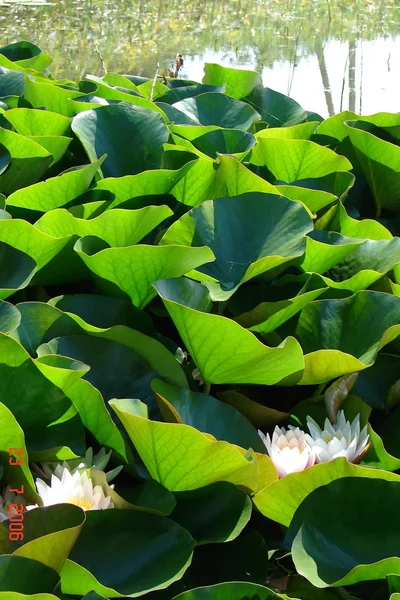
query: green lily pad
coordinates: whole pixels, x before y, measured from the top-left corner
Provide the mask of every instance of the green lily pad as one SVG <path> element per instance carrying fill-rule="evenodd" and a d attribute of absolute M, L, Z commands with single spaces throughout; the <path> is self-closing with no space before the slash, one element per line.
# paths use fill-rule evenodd
<path fill-rule="evenodd" d="M 204 380 L 209 383 L 255 383 L 272 386 L 289 377 L 296 382 L 301 376 L 303 365 L 303 356 L 298 342 L 293 338 L 288 338 L 277 348 L 270 348 L 264 345 L 250 332 L 226 317 L 201 312 L 182 304 L 191 287 L 194 291 L 199 284 L 185 280 L 165 280 L 157 282 L 154 286 L 164 302 L 170 315 L 195 363 L 199 369 Z"/>
<path fill-rule="evenodd" d="M 36 142 L 9 130 L 0 128 L 0 144 L 6 147 L 11 157 L 11 163 L 7 169 L 0 177 L 0 191 L 6 195 L 12 194 L 15 191 L 30 185 L 37 181 L 42 177 L 53 160 L 52 155 L 42 146 Z"/>
<path fill-rule="evenodd" d="M 26 595 L 37 594 L 38 596 L 33 596 L 34 600 L 50 600 L 54 598 L 51 594 L 58 585 L 60 578 L 55 570 L 38 561 L 16 555 L 9 554 L 0 556 L 0 592 L 5 600 L 26 600 Z M 15 592 L 16 598 L 11 595 Z M 45 597 L 42 599 L 41 594 Z M 23 572 L 23 577 L 20 576 Z"/>
<path fill-rule="evenodd" d="M 316 178 L 340 171 L 348 171 L 352 169 L 351 163 L 344 157 L 338 155 L 331 150 L 308 140 L 301 140 L 278 138 L 258 138 L 258 142 L 248 159 L 251 164 L 258 166 L 266 166 L 276 179 L 288 183 L 298 181 L 312 177 Z"/>
<path fill-rule="evenodd" d="M 270 589 L 258 584 L 247 582 L 227 582 L 205 587 L 196 588 L 175 596 L 174 600 L 225 600 L 228 598 L 231 600 L 257 599 L 262 600 L 272 600 L 287 599 L 287 596 L 280 595 Z"/>
<path fill-rule="evenodd" d="M 7 148 L 2 144 L 0 144 L 0 175 L 2 175 L 6 170 L 7 169 L 11 162 L 11 155 Z"/>
<path fill-rule="evenodd" d="M 166 126 L 156 115 L 152 116 L 150 111 L 144 112 L 126 104 L 120 104 L 101 107 L 80 113 L 72 120 L 71 128 L 80 140 L 91 161 L 95 161 L 105 154 L 107 155 L 101 169 L 104 177 L 115 176 L 119 177 L 161 167 L 162 146 L 168 140 L 169 132 Z"/>
<path fill-rule="evenodd" d="M 51 568 L 58 573 L 66 560 L 78 538 L 85 520 L 85 511 L 72 504 L 59 504 L 52 506 L 33 509 L 24 513 L 24 537 L 22 541 L 9 541 L 8 536 L 8 524 L 0 523 L 0 548 L 2 553 L 25 557 L 38 561 Z"/>
<path fill-rule="evenodd" d="M 292 555 L 297 571 L 317 587 L 339 586 L 348 585 L 370 580 L 383 579 L 389 574 L 400 574 L 399 539 L 396 533 L 396 524 L 398 517 L 396 506 L 400 491 L 399 481 L 389 481 L 382 479 L 359 479 L 347 477 L 329 483 L 313 491 L 302 503 L 294 515 L 285 539 L 286 548 L 292 546 Z M 381 511 L 376 512 L 376 502 L 380 503 Z M 364 526 L 365 522 L 369 523 L 368 528 Z"/>
<path fill-rule="evenodd" d="M 7 481 L 13 488 L 22 488 L 24 497 L 34 503 L 38 502 L 38 498 L 32 475 L 29 469 L 29 460 L 27 451 L 25 445 L 24 433 L 17 421 L 10 410 L 5 405 L 0 402 L 0 458 Z M 9 463 L 9 455 L 15 457 L 12 459 L 15 464 L 18 461 L 20 465 L 14 466 Z M 14 448 L 14 452 L 10 453 L 10 448 Z M 21 449 L 23 454 L 20 459 Z"/>
<path fill-rule="evenodd" d="M 272 131 L 277 128 L 293 126 L 300 124 L 307 120 L 307 113 L 296 101 L 285 95 L 270 88 L 265 88 L 261 85 L 257 85 L 244 99 L 259 112 L 263 121 L 267 123 L 269 127 L 266 131 Z M 314 130 L 316 124 L 314 122 Z"/>
<path fill-rule="evenodd" d="M 193 248 L 182 246 L 157 246 L 139 245 L 120 248 L 105 248 L 99 245 L 98 238 L 86 237 L 77 241 L 74 248 L 89 269 L 102 280 L 110 282 L 130 298 L 135 306 L 142 309 L 156 295 L 156 291 L 152 288 L 153 281 L 167 277 L 178 277 L 205 263 L 214 260 L 214 255 L 208 247 Z"/>
<path fill-rule="evenodd" d="M 74 117 L 74 112 L 73 105 L 70 99 L 82 98 L 85 94 L 77 89 L 62 87 L 53 83 L 45 81 L 35 81 L 25 78 L 25 85 L 24 98 L 30 102 L 33 108 L 39 108 L 43 107 L 52 112 L 57 113 L 66 117 Z"/>
<path fill-rule="evenodd" d="M 261 79 L 260 74 L 255 71 L 225 67 L 214 63 L 205 63 L 204 68 L 204 75 L 202 83 L 218 86 L 226 84 L 226 94 L 231 97 L 240 99 L 246 97 L 256 86 L 261 84 Z"/>
<path fill-rule="evenodd" d="M 195 277 L 201 279 L 201 272 L 220 283 L 222 290 L 233 291 L 242 283 L 260 274 L 275 268 L 303 254 L 305 247 L 305 236 L 312 228 L 312 222 L 306 210 L 299 204 L 282 197 L 277 198 L 276 195 L 253 192 L 232 197 L 206 201 L 183 216 L 169 228 L 161 240 L 161 244 L 177 244 L 198 246 L 205 245 L 211 248 L 216 258 L 215 262 L 200 268 Z"/>
<path fill-rule="evenodd" d="M 251 134 L 237 129 L 218 129 L 206 133 L 195 138 L 192 142 L 195 149 L 199 150 L 203 153 L 212 158 L 216 158 L 218 153 L 225 154 L 235 155 L 240 159 L 245 156 L 250 149 L 255 145 L 256 141 L 255 137 Z"/>
<path fill-rule="evenodd" d="M 193 392 L 188 389 L 179 388 L 156 379 L 152 381 L 152 388 L 159 402 L 161 411 L 166 421 L 182 423 L 189 425 L 205 433 L 209 433 L 219 440 L 224 440 L 247 449 L 251 447 L 254 451 L 265 453 L 265 446 L 256 430 L 242 414 L 229 405 L 219 401 L 209 395 Z"/>
<path fill-rule="evenodd" d="M 83 447 L 83 427 L 76 410 L 71 409 L 71 402 L 58 387 L 48 380 L 43 374 L 36 360 L 31 358 L 19 343 L 4 334 L 0 334 L 0 400 L 13 414 L 24 432 L 28 453 L 66 446 L 76 450 L 80 453 Z M 10 396 L 10 389 L 14 391 Z"/>
<path fill-rule="evenodd" d="M 45 70 L 53 60 L 49 55 L 44 52 L 36 45 L 28 41 L 17 41 L 19 42 L 9 44 L 0 48 L 0 53 L 12 61 L 23 67 L 29 68 L 33 68 L 39 71 Z"/>
<path fill-rule="evenodd" d="M 148 514 L 140 511 L 117 509 L 116 510 L 90 511 L 86 512 L 86 520 L 81 533 L 61 573 L 63 591 L 68 594 L 81 595 L 93 590 L 108 597 L 140 596 L 149 591 L 164 588 L 181 578 L 191 562 L 195 542 L 187 531 L 171 520 L 161 516 Z M 108 551 L 104 552 L 106 546 Z"/>
<path fill-rule="evenodd" d="M 382 207 L 397 211 L 400 210 L 400 149 L 397 145 L 387 142 L 368 132 L 357 128 L 357 122 L 352 121 L 347 124 L 349 138 L 354 148 L 365 177 L 367 180 L 379 211 Z"/>
<path fill-rule="evenodd" d="M 56 177 L 51 178 L 46 181 L 20 189 L 9 196 L 7 200 L 8 207 L 15 207 L 44 212 L 66 205 L 87 190 L 101 164 L 104 160 L 104 156 L 97 161 L 72 171 L 64 173 Z"/>
<path fill-rule="evenodd" d="M 260 513 L 288 528 L 297 510 L 305 499 L 315 490 L 321 487 L 325 488 L 329 483 L 338 480 L 347 482 L 356 477 L 356 484 L 362 478 L 375 480 L 376 479 L 398 483 L 400 482 L 400 476 L 393 473 L 351 464 L 344 458 L 338 458 L 331 461 L 315 465 L 302 472 L 290 474 L 264 488 L 254 496 L 253 500 Z M 349 500 L 348 494 L 344 494 L 345 499 Z"/>
<path fill-rule="evenodd" d="M 69 131 L 71 119 L 57 113 L 46 110 L 41 110 L 25 108 L 17 108 L 6 111 L 5 117 L 12 125 L 19 134 L 26 136 L 63 136 Z"/>
<path fill-rule="evenodd" d="M 299 312 L 312 301 L 319 297 L 327 289 L 321 288 L 304 293 L 287 300 L 283 300 L 275 302 L 262 302 L 252 310 L 235 318 L 235 321 L 244 327 L 262 334 L 272 332 Z"/>
<path fill-rule="evenodd" d="M 207 126 L 214 125 L 227 129 L 234 129 L 246 131 L 250 130 L 256 120 L 260 120 L 260 115 L 249 105 L 224 94 L 218 93 L 205 93 L 194 97 L 185 99 L 173 104 L 172 108 L 181 112 L 187 117 L 184 124 L 199 125 Z M 176 120 L 174 122 L 180 124 Z"/>
<path fill-rule="evenodd" d="M 230 542 L 240 534 L 250 519 L 252 506 L 249 497 L 234 485 L 223 480 L 195 490 L 186 492 L 176 492 L 177 505 L 170 517 L 187 530 L 198 543 Z"/>
<path fill-rule="evenodd" d="M 251 490 L 257 489 L 258 467 L 253 453 L 246 454 L 237 447 L 224 441 L 216 441 L 188 425 L 153 421 L 148 419 L 146 406 L 138 400 L 113 400 L 108 402 L 120 419 L 152 478 L 171 491 L 185 491 L 197 489 L 218 481 L 227 481 Z"/>
<path fill-rule="evenodd" d="M 379 350 L 400 335 L 399 312 L 399 298 L 380 292 L 361 291 L 351 297 L 335 300 L 314 300 L 302 310 L 296 330 L 296 334 L 305 354 L 305 370 L 300 384 L 322 383 L 346 374 L 362 370 L 373 364 Z M 364 333 L 358 336 L 355 332 L 355 328 Z M 373 319 L 374 327 L 370 327 Z"/>
<path fill-rule="evenodd" d="M 32 279 L 36 271 L 37 266 L 34 260 L 26 254 L 16 249 L 5 243 L 0 242 L 0 299 L 4 299 L 11 295 L 17 290 L 26 287 Z M 9 220 L 1 221 L 2 224 Z"/>
<path fill-rule="evenodd" d="M 1 66 L 0 67 L 0 97 L 6 97 L 12 95 L 20 96 L 23 94 L 25 87 L 25 76 L 22 72 Z"/>
<path fill-rule="evenodd" d="M 0 300 L 0 332 L 7 334 L 14 330 L 19 326 L 21 319 L 20 313 L 17 308 L 13 305 L 7 302 Z"/>
<path fill-rule="evenodd" d="M 89 220 L 75 217 L 65 209 L 52 210 L 46 213 L 35 223 L 35 227 L 51 236 L 58 238 L 75 235 L 81 237 L 92 235 L 104 240 L 113 247 L 133 246 L 139 242 L 153 229 L 173 213 L 169 207 L 163 206 L 150 206 L 135 210 L 115 209 L 111 211 L 107 211 L 98 216 Z"/>

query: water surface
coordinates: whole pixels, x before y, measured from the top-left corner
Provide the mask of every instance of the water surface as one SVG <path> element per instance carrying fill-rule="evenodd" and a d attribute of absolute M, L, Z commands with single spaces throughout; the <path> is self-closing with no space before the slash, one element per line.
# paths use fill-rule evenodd
<path fill-rule="evenodd" d="M 47 2 L 40 0 L 0 0 L 0 45 L 26 39 L 37 44 L 55 58 L 50 70 L 55 77 L 82 78 L 88 73 L 102 75 L 102 67 L 96 45 L 104 59 L 108 71 L 139 74 L 152 77 L 159 62 L 161 72 L 172 66 L 177 52 L 183 53 L 184 65 L 180 76 L 201 81 L 203 62 L 217 62 L 223 65 L 255 69 L 261 72 L 265 85 L 292 96 L 305 108 L 325 116 L 346 108 L 365 114 L 381 111 L 400 112 L 399 92 L 400 70 L 400 0 L 364 0 L 358 1 L 312 0 L 56 0 Z"/>

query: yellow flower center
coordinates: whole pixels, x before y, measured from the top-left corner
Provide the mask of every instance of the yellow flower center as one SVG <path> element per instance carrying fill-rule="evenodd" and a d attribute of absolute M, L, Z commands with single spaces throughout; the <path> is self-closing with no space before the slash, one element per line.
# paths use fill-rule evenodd
<path fill-rule="evenodd" d="M 90 510 L 93 506 L 93 501 L 87 498 L 76 497 L 72 497 L 68 499 L 68 502 L 73 504 L 85 510 Z"/>

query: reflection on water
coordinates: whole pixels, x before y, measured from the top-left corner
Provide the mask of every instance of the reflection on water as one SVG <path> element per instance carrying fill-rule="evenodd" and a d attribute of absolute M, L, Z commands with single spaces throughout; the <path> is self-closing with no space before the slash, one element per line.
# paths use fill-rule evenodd
<path fill-rule="evenodd" d="M 289 94 L 309 110 L 314 110 L 325 116 L 346 108 L 365 114 L 382 110 L 400 111 L 397 86 L 400 79 L 400 4 L 398 0 L 155 0 L 57 0 L 45 2 L 38 0 L 0 0 L 0 45 L 23 39 L 35 42 L 54 57 L 51 73 L 56 77 L 81 78 L 87 73 L 102 75 L 101 63 L 95 49 L 97 43 L 109 71 L 153 76 L 158 61 L 161 71 L 170 67 L 178 51 L 184 55 L 185 62 L 181 76 L 197 80 L 202 79 L 202 66 L 205 61 L 257 69 L 262 72 L 265 85 Z"/>

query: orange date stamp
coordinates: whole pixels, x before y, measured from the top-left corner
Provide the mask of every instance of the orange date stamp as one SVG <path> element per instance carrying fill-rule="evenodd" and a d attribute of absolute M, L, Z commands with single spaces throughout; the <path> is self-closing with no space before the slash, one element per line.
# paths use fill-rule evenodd
<path fill-rule="evenodd" d="M 24 531 L 24 512 L 25 508 L 24 504 L 10 503 L 8 507 L 9 531 L 9 540 L 14 541 L 22 541 L 24 538 L 23 529 Z M 13 467 L 21 467 L 25 461 L 24 454 L 25 452 L 23 448 L 9 448 L 9 465 Z M 22 484 L 20 488 L 13 488 L 9 489 L 9 492 L 19 495 L 24 493 L 24 487 Z"/>

